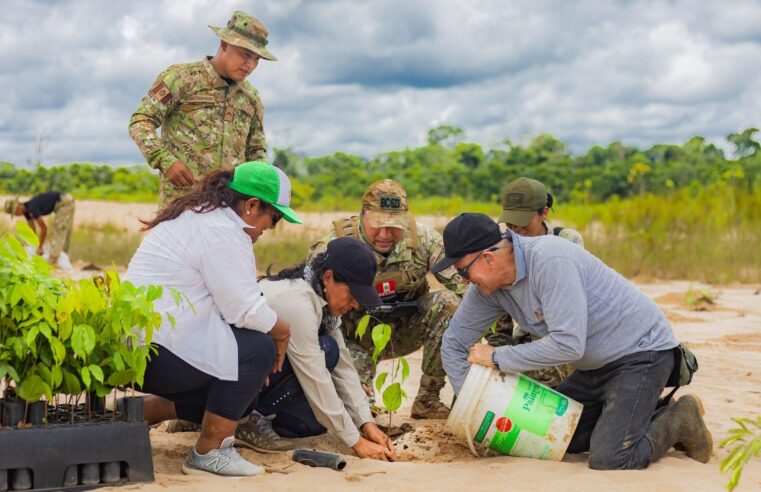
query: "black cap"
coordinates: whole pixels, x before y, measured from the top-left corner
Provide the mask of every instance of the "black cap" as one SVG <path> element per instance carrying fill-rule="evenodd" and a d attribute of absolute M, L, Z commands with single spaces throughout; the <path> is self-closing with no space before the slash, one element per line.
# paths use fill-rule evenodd
<path fill-rule="evenodd" d="M 471 213 L 464 213 L 449 222 L 443 232 L 445 258 L 436 263 L 432 269 L 432 273 L 437 273 L 451 266 L 468 254 L 484 250 L 498 243 L 503 238 L 498 225 L 489 217 L 483 214 Z"/>
<path fill-rule="evenodd" d="M 377 270 L 377 265 L 375 257 L 371 249 L 363 242 L 347 236 L 330 241 L 327 246 L 326 266 L 340 276 L 343 281 L 348 284 L 351 294 L 362 307 L 374 307 L 383 304 L 374 285 L 374 280 Z"/>

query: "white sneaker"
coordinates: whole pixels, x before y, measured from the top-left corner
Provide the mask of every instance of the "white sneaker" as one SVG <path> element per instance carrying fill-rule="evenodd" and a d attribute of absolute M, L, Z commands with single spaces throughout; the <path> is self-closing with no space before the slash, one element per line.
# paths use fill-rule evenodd
<path fill-rule="evenodd" d="M 249 462 L 242 458 L 234 448 L 235 439 L 233 435 L 224 439 L 219 449 L 214 449 L 204 454 L 198 454 L 193 446 L 188 457 L 182 467 L 183 474 L 194 475 L 212 474 L 231 477 L 253 476 L 262 474 L 266 471 L 261 467 Z"/>

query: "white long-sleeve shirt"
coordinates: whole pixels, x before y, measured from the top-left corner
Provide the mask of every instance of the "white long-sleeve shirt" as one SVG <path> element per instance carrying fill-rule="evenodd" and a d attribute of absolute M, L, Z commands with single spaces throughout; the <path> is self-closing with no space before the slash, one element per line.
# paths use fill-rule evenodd
<path fill-rule="evenodd" d="M 318 332 L 322 319 L 322 311 L 325 301 L 315 293 L 312 287 L 303 279 L 273 281 L 263 280 L 260 285 L 269 303 L 281 319 L 288 321 L 291 327 L 291 335 L 287 351 L 287 355 L 309 404 L 319 423 L 334 433 L 349 447 L 356 444 L 360 436 L 359 427 L 368 422 L 374 422 L 365 393 L 362 389 L 360 380 L 340 330 L 336 328 L 329 335 L 335 339 L 339 348 L 339 361 L 331 373 L 327 368 L 324 354 L 320 349 Z"/>
<path fill-rule="evenodd" d="M 153 342 L 164 347 L 197 369 L 223 380 L 238 380 L 237 344 L 229 324 L 268 333 L 278 318 L 267 303 L 256 281 L 256 269 L 251 238 L 242 230 L 248 226 L 231 208 L 221 208 L 205 213 L 184 212 L 175 219 L 162 222 L 148 232 L 131 261 L 124 279 L 136 285 L 159 285 L 164 287 L 163 296 L 153 304 L 157 312 L 174 316 L 177 326 L 173 328 L 165 315 L 160 328 L 154 333 Z M 175 302 L 169 288 L 174 288 L 186 297 L 179 306 Z"/>

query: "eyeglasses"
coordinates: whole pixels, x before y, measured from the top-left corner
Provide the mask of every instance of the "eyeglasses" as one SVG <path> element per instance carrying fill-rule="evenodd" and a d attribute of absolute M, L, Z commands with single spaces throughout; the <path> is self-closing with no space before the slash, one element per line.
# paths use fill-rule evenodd
<path fill-rule="evenodd" d="M 485 250 L 480 251 L 478 255 L 469 263 L 464 268 L 460 269 L 456 269 L 457 273 L 465 280 L 470 280 L 469 270 L 482 255 L 483 253 L 488 252 L 493 252 L 501 248 L 499 247 L 492 247 Z"/>

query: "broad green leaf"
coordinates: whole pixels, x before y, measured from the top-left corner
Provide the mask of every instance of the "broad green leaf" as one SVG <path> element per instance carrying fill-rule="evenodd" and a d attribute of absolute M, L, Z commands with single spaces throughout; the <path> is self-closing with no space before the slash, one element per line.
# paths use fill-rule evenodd
<path fill-rule="evenodd" d="M 65 347 L 59 339 L 55 338 L 51 338 L 49 341 L 51 350 L 56 363 L 60 365 L 64 362 L 66 356 L 66 352 Z"/>
<path fill-rule="evenodd" d="M 41 379 L 50 386 L 54 386 L 52 373 L 50 369 L 43 365 L 40 364 L 36 366 L 36 370 Z"/>
<path fill-rule="evenodd" d="M 109 376 L 106 383 L 114 387 L 119 386 L 123 386 L 128 384 L 133 380 L 135 375 L 133 370 L 127 370 L 125 371 L 118 371 L 113 373 Z"/>
<path fill-rule="evenodd" d="M 39 239 L 34 231 L 26 222 L 22 221 L 18 221 L 16 224 L 16 232 L 19 237 L 25 242 L 36 249 L 39 245 Z"/>
<path fill-rule="evenodd" d="M 63 370 L 63 380 L 61 388 L 65 394 L 73 395 L 77 395 L 82 392 L 82 387 L 79 378 L 74 374 L 70 372 Z"/>
<path fill-rule="evenodd" d="M 49 385 L 48 385 L 37 375 L 31 375 L 20 384 L 17 391 L 18 396 L 28 402 L 34 402 L 39 400 L 42 395 L 47 395 L 49 400 L 52 400 L 52 391 Z"/>
<path fill-rule="evenodd" d="M 384 384 L 388 375 L 388 373 L 387 372 L 383 372 L 377 376 L 375 383 L 375 386 L 378 391 L 380 391 Z"/>
<path fill-rule="evenodd" d="M 160 298 L 162 295 L 163 289 L 159 286 L 153 285 L 149 285 L 147 289 L 147 297 L 148 301 L 153 301 Z"/>
<path fill-rule="evenodd" d="M 58 328 L 58 335 L 61 341 L 65 341 L 69 339 L 73 331 L 73 321 L 70 317 L 66 317 L 63 321 L 59 323 Z"/>
<path fill-rule="evenodd" d="M 97 396 L 99 397 L 103 397 L 107 396 L 111 393 L 112 389 L 112 388 L 105 386 L 99 382 L 96 381 L 94 384 L 95 391 Z"/>
<path fill-rule="evenodd" d="M 21 243 L 16 237 L 12 236 L 7 236 L 4 242 L 9 252 L 13 254 L 17 258 L 23 260 L 27 260 L 29 257 L 29 255 Z"/>
<path fill-rule="evenodd" d="M 62 369 L 58 366 L 54 366 L 51 371 L 52 375 L 52 384 L 54 391 L 61 385 L 63 378 L 63 373 Z"/>
<path fill-rule="evenodd" d="M 86 389 L 89 389 L 91 385 L 91 375 L 89 369 L 89 367 L 82 367 L 80 371 L 81 378 L 84 385 Z"/>
<path fill-rule="evenodd" d="M 387 324 L 379 324 L 373 327 L 371 335 L 374 346 L 374 350 L 372 358 L 376 365 L 380 353 L 386 348 L 391 336 L 391 327 Z"/>
<path fill-rule="evenodd" d="M 5 363 L 0 363 L 0 380 L 4 379 L 7 375 L 10 376 L 13 381 L 18 381 L 19 377 L 14 367 L 9 364 Z"/>
<path fill-rule="evenodd" d="M 40 331 L 38 326 L 33 326 L 24 334 L 24 339 L 27 345 L 31 348 L 34 346 L 37 337 Z"/>
<path fill-rule="evenodd" d="M 382 396 L 384 405 L 386 409 L 390 412 L 396 411 L 400 408 L 402 401 L 401 385 L 397 382 L 390 385 L 384 390 Z"/>
<path fill-rule="evenodd" d="M 93 378 L 102 383 L 104 382 L 104 374 L 102 370 L 99 366 L 92 364 L 89 367 L 90 372 Z"/>
<path fill-rule="evenodd" d="M 167 318 L 170 323 L 171 326 L 174 330 L 176 327 L 176 320 L 174 316 L 167 312 L 166 314 Z"/>
<path fill-rule="evenodd" d="M 367 327 L 371 319 L 371 316 L 366 314 L 360 320 L 357 325 L 355 333 L 355 337 L 360 340 L 365 335 Z"/>
<path fill-rule="evenodd" d="M 409 363 L 407 362 L 406 358 L 402 357 L 401 356 L 400 360 L 402 368 L 402 375 L 401 382 L 403 382 L 408 378 L 410 371 Z"/>
<path fill-rule="evenodd" d="M 96 336 L 92 326 L 81 324 L 74 327 L 71 341 L 72 349 L 80 356 L 85 357 L 91 353 L 96 343 Z M 89 383 L 85 385 L 89 387 Z"/>

